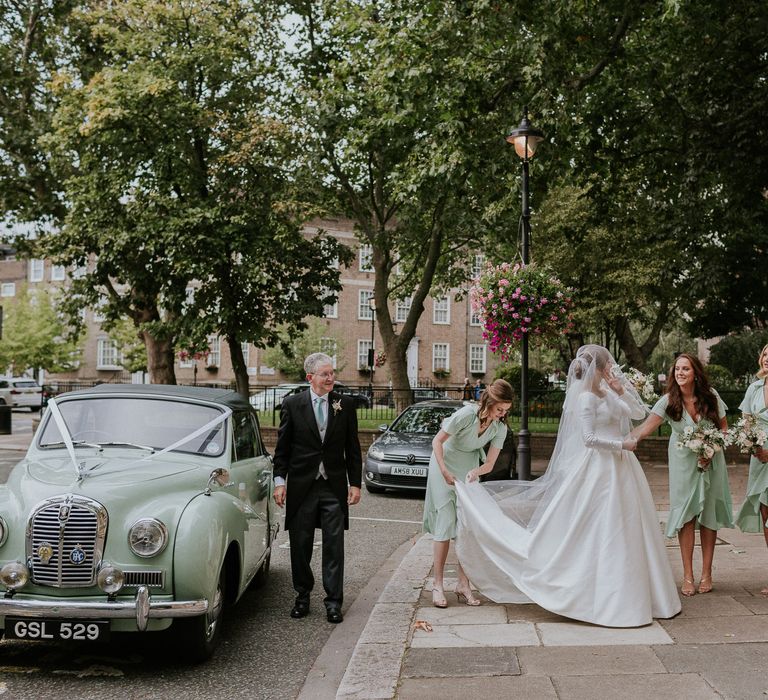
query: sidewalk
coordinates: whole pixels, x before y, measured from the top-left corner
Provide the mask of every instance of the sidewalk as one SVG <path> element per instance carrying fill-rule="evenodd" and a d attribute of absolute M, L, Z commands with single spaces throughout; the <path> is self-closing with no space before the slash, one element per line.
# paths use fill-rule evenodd
<path fill-rule="evenodd" d="M 336 692 L 337 699 L 467 699 L 476 697 L 590 699 L 649 697 L 655 699 L 758 698 L 768 696 L 768 599 L 758 593 L 768 582 L 768 553 L 762 536 L 721 529 L 715 553 L 713 593 L 682 599 L 683 611 L 673 620 L 658 620 L 643 628 L 623 629 L 604 628 L 568 620 L 533 605 L 500 605 L 484 599 L 482 607 L 459 606 L 454 595 L 448 592 L 449 608 L 441 610 L 431 606 L 432 541 L 427 535 L 416 540 L 400 560 L 375 601 L 363 601 L 369 614 Z M 668 508 L 666 464 L 651 464 L 644 467 L 662 522 Z M 747 477 L 746 464 L 728 468 L 735 505 L 742 501 Z M 682 580 L 677 540 L 667 540 L 667 549 L 676 580 Z M 452 590 L 455 584 L 455 557 L 450 553 L 445 590 Z M 311 672 L 304 690 L 311 690 Z M 697 550 L 695 565 L 700 566 Z"/>

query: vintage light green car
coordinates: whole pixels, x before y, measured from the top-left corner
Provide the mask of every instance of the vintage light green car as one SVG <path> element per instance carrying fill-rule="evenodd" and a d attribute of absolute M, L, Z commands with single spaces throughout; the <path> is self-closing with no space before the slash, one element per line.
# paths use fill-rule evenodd
<path fill-rule="evenodd" d="M 6 638 L 33 640 L 105 640 L 112 631 L 146 633 L 170 628 L 191 659 L 202 661 L 211 655 L 219 638 L 222 611 L 248 588 L 266 580 L 278 522 L 272 506 L 272 462 L 262 443 L 256 414 L 246 401 L 232 391 L 194 387 L 104 384 L 87 390 L 63 394 L 50 403 L 25 459 L 15 466 L 6 485 L 0 487 L 0 625 Z"/>

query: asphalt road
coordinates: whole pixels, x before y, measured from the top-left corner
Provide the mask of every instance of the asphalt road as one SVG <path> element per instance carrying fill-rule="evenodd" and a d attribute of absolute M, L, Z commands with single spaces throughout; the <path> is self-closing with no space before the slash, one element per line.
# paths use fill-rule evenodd
<path fill-rule="evenodd" d="M 247 592 L 225 619 L 223 641 L 213 659 L 202 665 L 190 665 L 175 652 L 167 634 L 114 635 L 111 642 L 102 645 L 34 643 L 0 640 L 0 696 L 4 699 L 49 697 L 161 699 L 170 698 L 208 698 L 291 699 L 298 694 L 313 663 L 334 627 L 325 620 L 320 581 L 320 557 L 318 548 L 312 562 L 318 584 L 313 594 L 311 616 L 293 621 L 288 614 L 293 601 L 286 533 L 281 532 L 272 561 L 270 579 L 263 589 Z M 353 519 L 346 540 L 345 610 L 394 550 L 406 540 L 419 533 L 423 498 L 419 495 L 372 495 L 364 491 L 361 503 L 352 510 Z M 23 453 L 0 450 L 0 479 L 4 484 L 9 470 Z M 27 415 L 14 413 L 14 435 L 26 431 Z"/>

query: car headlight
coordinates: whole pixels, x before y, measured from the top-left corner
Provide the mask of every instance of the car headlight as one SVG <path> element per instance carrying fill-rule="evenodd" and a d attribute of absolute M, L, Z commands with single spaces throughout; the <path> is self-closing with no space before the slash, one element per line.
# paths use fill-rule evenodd
<path fill-rule="evenodd" d="M 29 577 L 29 570 L 26 565 L 17 561 L 5 564 L 0 571 L 0 582 L 9 590 L 15 590 L 23 587 L 28 583 Z"/>
<path fill-rule="evenodd" d="M 5 520 L 0 515 L 0 547 L 6 542 L 8 531 L 7 525 Z"/>
<path fill-rule="evenodd" d="M 384 451 L 379 447 L 374 445 L 369 448 L 368 452 L 368 456 L 373 459 L 380 460 L 384 460 Z"/>
<path fill-rule="evenodd" d="M 168 538 L 168 532 L 166 526 L 159 520 L 152 518 L 146 518 L 139 520 L 132 525 L 128 534 L 128 542 L 131 549 L 137 556 L 144 557 L 152 557 L 162 552 L 167 544 Z"/>
<path fill-rule="evenodd" d="M 109 595 L 113 595 L 120 591 L 124 585 L 125 577 L 123 571 L 115 567 L 105 563 L 100 569 L 97 578 L 97 584 L 103 591 Z"/>

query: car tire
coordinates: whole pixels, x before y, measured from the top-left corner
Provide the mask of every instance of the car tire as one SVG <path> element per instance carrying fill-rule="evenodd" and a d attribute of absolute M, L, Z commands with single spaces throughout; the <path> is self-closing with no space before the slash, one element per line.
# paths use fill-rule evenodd
<path fill-rule="evenodd" d="M 365 484 L 366 490 L 370 493 L 375 494 L 379 494 L 384 493 L 386 489 L 382 487 L 372 485 L 367 482 Z"/>
<path fill-rule="evenodd" d="M 177 641 L 182 648 L 184 657 L 194 663 L 201 663 L 208 660 L 213 654 L 220 640 L 226 587 L 225 565 L 222 561 L 221 569 L 214 599 L 207 614 L 195 617 L 178 619 L 174 624 L 177 634 Z"/>
<path fill-rule="evenodd" d="M 252 579 L 250 586 L 253 589 L 257 589 L 263 587 L 266 583 L 269 577 L 271 553 L 271 547 L 260 567 Z"/>

